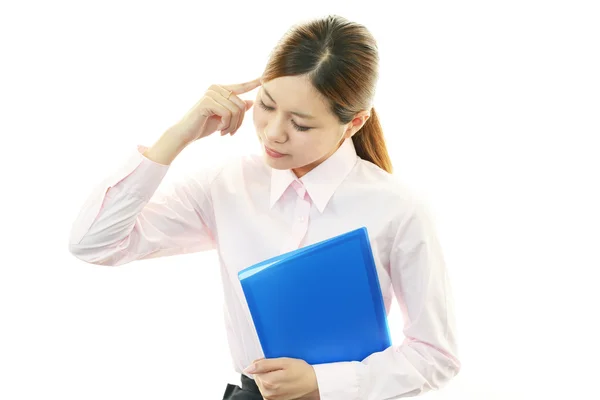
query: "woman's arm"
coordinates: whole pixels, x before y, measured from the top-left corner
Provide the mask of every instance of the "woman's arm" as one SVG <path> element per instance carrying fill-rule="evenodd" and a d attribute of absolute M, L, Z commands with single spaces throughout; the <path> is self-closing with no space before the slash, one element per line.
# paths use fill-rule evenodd
<path fill-rule="evenodd" d="M 158 151 L 150 152 L 143 146 L 139 146 L 131 158 L 116 171 L 94 188 L 83 205 L 71 228 L 69 246 L 69 251 L 76 257 L 86 262 L 99 265 L 116 266 L 138 260 L 214 249 L 216 245 L 213 232 L 214 228 L 213 208 L 209 193 L 209 187 L 214 171 L 203 171 L 180 179 L 172 185 L 161 184 L 170 166 L 162 164 L 147 158 L 144 154 L 157 155 Z"/>
<path fill-rule="evenodd" d="M 415 396 L 441 387 L 459 373 L 460 365 L 457 355 L 456 331 L 452 292 L 443 256 L 433 223 L 424 205 L 414 201 L 412 211 L 406 214 L 400 222 L 392 246 L 390 264 L 392 284 L 404 321 L 404 340 L 402 344 L 390 347 L 382 352 L 375 353 L 360 362 L 348 362 L 314 365 L 321 400 L 340 400 L 391 399 L 408 396 Z"/>

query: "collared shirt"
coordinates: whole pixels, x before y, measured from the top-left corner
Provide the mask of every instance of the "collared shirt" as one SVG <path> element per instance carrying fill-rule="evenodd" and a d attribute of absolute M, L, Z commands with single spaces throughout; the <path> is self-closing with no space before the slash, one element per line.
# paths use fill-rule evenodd
<path fill-rule="evenodd" d="M 434 226 L 426 208 L 409 189 L 392 175 L 357 156 L 352 140 L 348 138 L 334 154 L 300 179 L 290 170 L 276 170 L 268 166 L 260 155 L 242 156 L 217 167 L 189 174 L 172 185 L 160 185 L 170 167 L 152 161 L 143 156 L 146 146 L 138 146 L 130 158 L 92 192 L 72 226 L 69 251 L 84 262 L 115 267 L 137 260 L 211 250 L 218 251 L 224 293 L 226 330 L 234 368 L 239 374 L 256 359 L 264 357 L 237 274 L 240 270 L 271 257 L 365 226 L 368 230 L 386 310 L 389 314 L 393 298 L 397 299 L 404 321 L 404 340 L 359 362 L 340 362 L 314 365 L 321 400 L 389 399 L 438 389 L 459 372 L 460 366 L 458 358 L 452 294 L 443 256 Z"/>

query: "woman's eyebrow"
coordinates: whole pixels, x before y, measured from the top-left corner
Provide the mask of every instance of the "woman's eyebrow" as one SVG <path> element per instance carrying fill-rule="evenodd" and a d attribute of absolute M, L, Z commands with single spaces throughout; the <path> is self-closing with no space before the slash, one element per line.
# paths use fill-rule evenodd
<path fill-rule="evenodd" d="M 315 119 L 315 117 L 311 115 L 303 113 L 291 111 L 290 113 L 307 119 Z M 268 92 L 264 86 L 262 88 L 265 93 L 270 99 L 273 103 L 277 104 L 270 94 Z"/>

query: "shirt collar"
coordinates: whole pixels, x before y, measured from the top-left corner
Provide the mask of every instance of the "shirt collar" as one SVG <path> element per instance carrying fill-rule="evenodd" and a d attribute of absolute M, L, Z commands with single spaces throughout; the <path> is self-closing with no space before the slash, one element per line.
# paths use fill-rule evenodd
<path fill-rule="evenodd" d="M 352 138 L 348 138 L 344 142 L 336 151 L 335 153 L 301 178 L 299 180 L 292 170 L 280 170 L 272 168 L 271 180 L 270 205 L 271 209 L 294 180 L 298 180 L 305 188 L 311 199 L 321 213 L 322 213 L 331 197 L 335 191 L 355 165 L 358 159 Z"/>

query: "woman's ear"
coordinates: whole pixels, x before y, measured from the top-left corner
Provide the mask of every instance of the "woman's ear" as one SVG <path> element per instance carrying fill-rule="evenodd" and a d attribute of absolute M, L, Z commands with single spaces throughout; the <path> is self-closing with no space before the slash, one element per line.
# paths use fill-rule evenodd
<path fill-rule="evenodd" d="M 367 111 L 363 111 L 358 113 L 348 125 L 345 134 L 345 138 L 349 138 L 351 137 L 362 128 L 370 116 L 370 113 Z"/>

